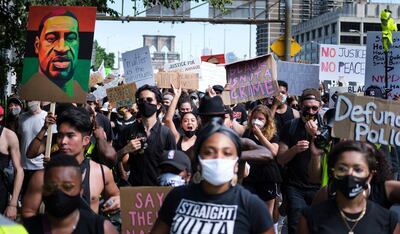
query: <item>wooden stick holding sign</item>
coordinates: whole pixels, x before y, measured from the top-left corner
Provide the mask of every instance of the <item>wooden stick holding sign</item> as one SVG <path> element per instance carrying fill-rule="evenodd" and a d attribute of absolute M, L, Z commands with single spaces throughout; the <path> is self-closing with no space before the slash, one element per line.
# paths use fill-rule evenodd
<path fill-rule="evenodd" d="M 46 145 L 45 151 L 44 162 L 48 162 L 50 159 L 51 150 L 52 138 L 52 124 L 50 124 L 47 130 L 47 134 Z M 57 103 L 53 102 L 50 105 L 50 111 L 53 115 L 55 114 L 55 110 L 56 104 Z"/>

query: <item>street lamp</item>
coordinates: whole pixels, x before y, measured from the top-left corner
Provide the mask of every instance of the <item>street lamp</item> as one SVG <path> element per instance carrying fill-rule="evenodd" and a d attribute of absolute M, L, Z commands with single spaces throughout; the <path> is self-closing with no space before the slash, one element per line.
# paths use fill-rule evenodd
<path fill-rule="evenodd" d="M 358 33 L 360 36 L 360 45 L 363 46 L 363 41 L 364 37 L 362 32 L 358 30 L 354 29 L 349 29 L 349 32 L 356 33 Z"/>

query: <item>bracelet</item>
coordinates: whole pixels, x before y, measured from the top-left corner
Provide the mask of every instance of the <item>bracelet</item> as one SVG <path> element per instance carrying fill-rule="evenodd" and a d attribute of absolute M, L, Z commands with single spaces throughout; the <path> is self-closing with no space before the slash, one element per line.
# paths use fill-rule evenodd
<path fill-rule="evenodd" d="M 41 142 L 43 139 L 41 139 L 37 136 L 33 139 L 35 139 Z"/>

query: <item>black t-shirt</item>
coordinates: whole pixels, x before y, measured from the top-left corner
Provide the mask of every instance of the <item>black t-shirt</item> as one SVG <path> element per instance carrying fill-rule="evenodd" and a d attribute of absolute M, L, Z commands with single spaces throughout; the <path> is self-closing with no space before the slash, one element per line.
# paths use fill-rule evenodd
<path fill-rule="evenodd" d="M 114 140 L 113 139 L 113 133 L 110 121 L 109 120 L 106 116 L 100 113 L 96 113 L 96 121 L 103 129 L 106 134 L 107 140 L 108 141 Z"/>
<path fill-rule="evenodd" d="M 288 106 L 286 112 L 281 114 L 276 112 L 275 115 L 275 121 L 278 132 L 278 134 L 280 134 L 282 130 L 285 123 L 293 119 L 294 119 L 293 109 L 292 108 Z"/>
<path fill-rule="evenodd" d="M 246 183 L 257 183 L 255 184 L 263 183 L 267 182 L 280 183 L 282 182 L 282 178 L 280 172 L 279 167 L 276 161 L 275 160 L 271 160 L 267 162 L 269 163 L 264 164 L 256 163 L 249 161 L 250 167 L 250 172 L 249 176 L 244 179 L 245 184 Z M 243 134 L 243 138 L 248 138 L 254 141 L 254 142 L 259 145 L 263 145 L 261 143 L 250 129 L 246 129 L 244 133 Z M 279 141 L 279 137 L 275 134 L 271 140 L 269 141 L 272 143 L 278 143 Z"/>
<path fill-rule="evenodd" d="M 326 234 L 349 233 L 349 229 L 346 225 L 344 220 L 341 216 L 339 209 L 334 199 L 330 199 L 324 202 L 314 205 L 303 210 L 303 216 L 306 218 L 309 231 L 310 234 Z M 397 214 L 384 208 L 373 202 L 368 201 L 367 204 L 366 212 L 363 218 L 358 222 L 353 230 L 354 233 L 376 234 L 393 233 L 397 223 Z M 361 214 L 346 214 L 347 217 L 354 219 L 358 218 Z M 355 223 L 347 221 L 350 227 L 354 227 Z"/>
<path fill-rule="evenodd" d="M 83 209 L 79 209 L 80 215 L 79 220 L 75 229 L 72 233 L 75 234 L 79 234 L 83 233 L 88 234 L 104 234 L 104 218 L 101 216 L 89 211 Z M 40 214 L 23 220 L 23 224 L 27 231 L 32 234 L 41 233 L 51 233 L 51 226 L 46 214 Z"/>
<path fill-rule="evenodd" d="M 257 196 L 252 194 L 239 185 L 229 188 L 226 192 L 216 195 L 209 195 L 204 192 L 200 184 L 192 184 L 187 186 L 176 187 L 168 194 L 159 212 L 159 218 L 171 228 L 169 233 L 261 233 L 273 227 L 273 223 L 269 213 L 265 205 Z"/>
<path fill-rule="evenodd" d="M 239 103 L 232 108 L 233 113 L 233 117 L 238 123 L 243 124 L 246 120 L 247 122 L 247 112 L 244 104 L 240 103 Z"/>
<path fill-rule="evenodd" d="M 132 117 L 127 120 L 126 120 L 123 118 L 119 118 L 115 120 L 115 132 L 114 130 L 116 137 L 118 143 L 119 136 L 123 131 L 125 128 L 133 124 L 136 120 L 135 116 L 132 116 Z"/>
<path fill-rule="evenodd" d="M 157 123 L 151 128 L 149 137 L 146 138 L 147 145 L 146 149 L 137 151 L 129 154 L 130 173 L 129 178 L 130 184 L 134 186 L 158 186 L 157 178 L 159 175 L 159 171 L 158 167 L 162 160 L 162 154 L 164 150 L 169 150 L 176 149 L 176 145 L 175 138 L 170 129 L 162 125 L 158 120 Z M 143 124 L 136 121 L 135 123 L 124 129 L 123 133 L 121 135 L 121 145 L 124 146 L 132 139 L 139 137 L 145 137 L 146 133 Z"/>
<path fill-rule="evenodd" d="M 287 168 L 285 176 L 286 183 L 289 185 L 295 186 L 303 188 L 320 188 L 319 184 L 313 184 L 309 182 L 308 171 L 308 166 L 311 158 L 311 154 L 310 149 L 307 150 L 295 155 L 292 160 L 288 162 L 286 166 Z M 306 133 L 305 125 L 301 118 L 297 118 L 285 123 L 282 130 L 280 137 L 281 142 L 285 143 L 289 149 L 293 146 L 297 144 L 298 141 L 302 140 L 306 140 L 310 141 L 311 137 Z"/>

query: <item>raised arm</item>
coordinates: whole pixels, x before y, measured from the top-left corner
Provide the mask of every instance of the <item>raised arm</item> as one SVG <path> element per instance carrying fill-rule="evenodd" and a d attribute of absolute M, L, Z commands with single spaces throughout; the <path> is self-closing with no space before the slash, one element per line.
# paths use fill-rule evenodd
<path fill-rule="evenodd" d="M 174 97 L 167 112 L 165 116 L 164 122 L 167 127 L 171 130 L 177 142 L 179 139 L 180 135 L 176 128 L 176 127 L 173 121 L 174 114 L 177 106 L 177 104 L 182 93 L 182 91 L 181 87 L 177 88 L 172 84 L 171 84 L 174 93 Z"/>
<path fill-rule="evenodd" d="M 241 138 L 242 152 L 241 160 L 245 161 L 260 162 L 265 162 L 273 159 L 273 157 L 271 151 L 264 147 L 257 144 L 253 141 L 247 138 Z"/>
<path fill-rule="evenodd" d="M 27 153 L 26 153 L 28 158 L 35 158 L 36 156 L 45 152 L 46 142 L 47 137 L 46 136 L 47 129 L 53 124 L 56 124 L 56 116 L 54 115 L 50 112 L 49 111 L 45 119 L 44 125 L 36 136 L 31 142 L 27 149 Z"/>

